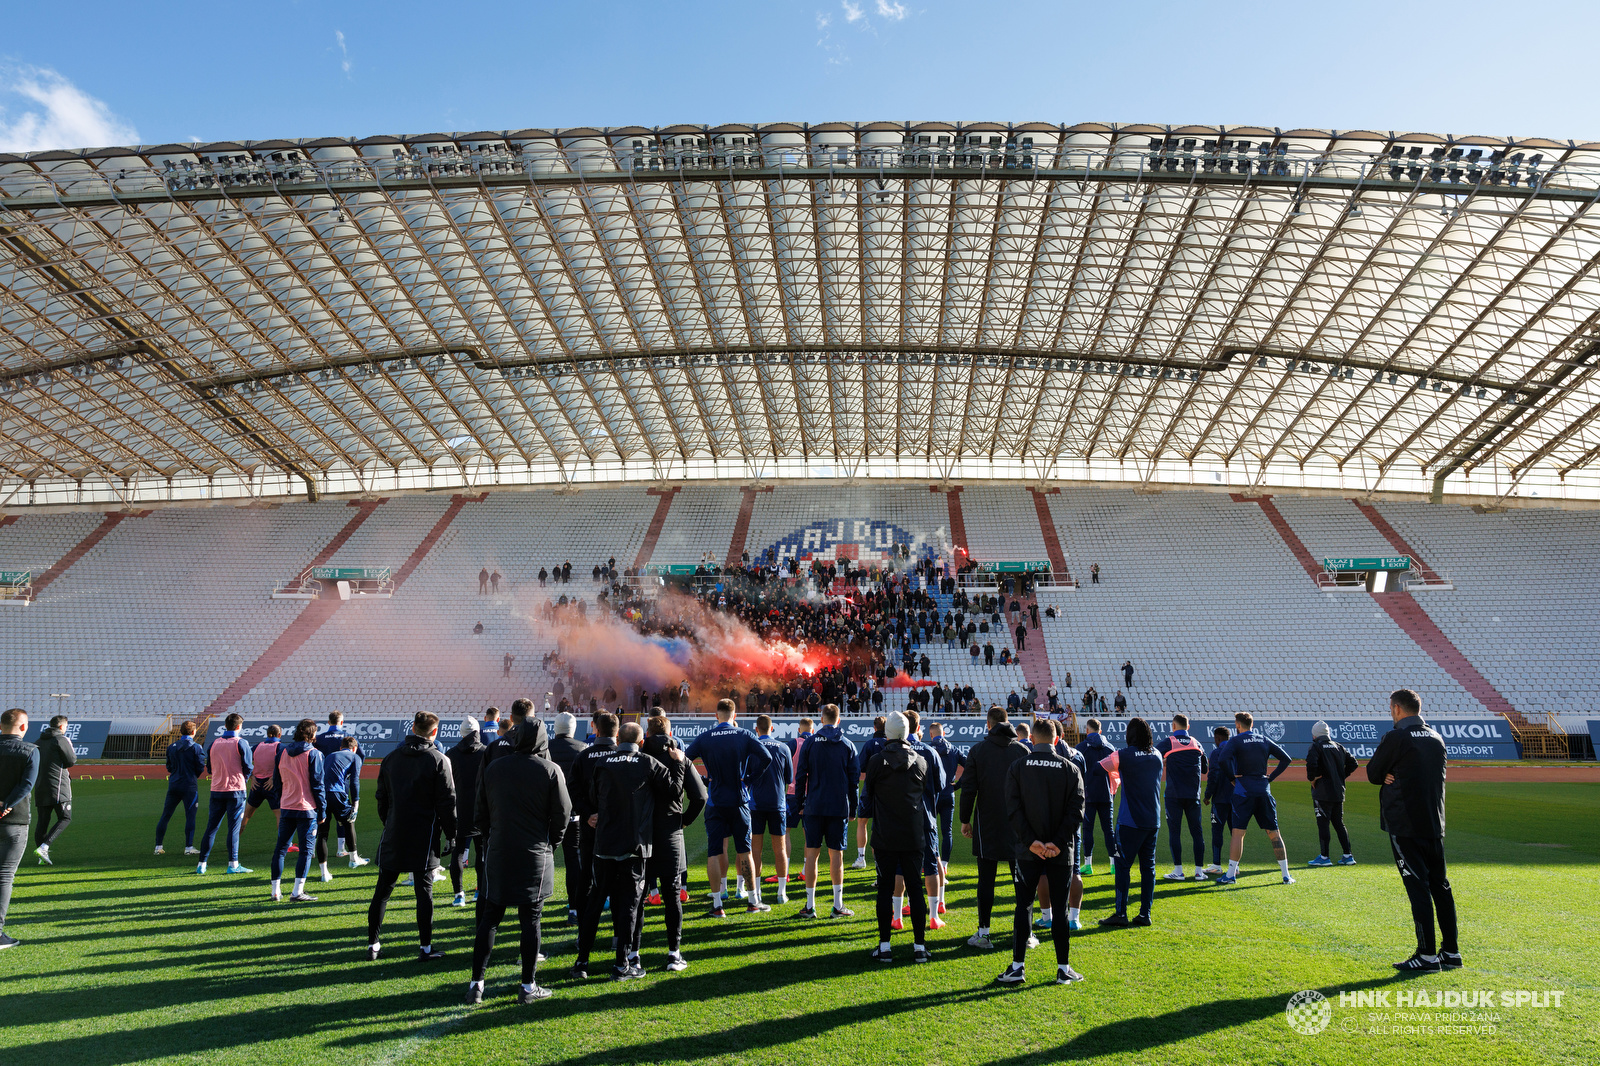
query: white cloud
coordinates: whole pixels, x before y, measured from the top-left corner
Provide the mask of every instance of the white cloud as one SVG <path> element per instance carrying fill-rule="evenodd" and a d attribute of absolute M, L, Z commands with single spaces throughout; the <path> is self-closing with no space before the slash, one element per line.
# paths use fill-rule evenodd
<path fill-rule="evenodd" d="M 886 0 L 876 0 L 876 9 L 879 16 L 896 21 L 904 20 L 910 12 L 902 3 L 896 2 L 891 3 Z"/>
<path fill-rule="evenodd" d="M 141 143 L 137 130 L 114 114 L 104 102 L 88 95 L 53 69 L 0 63 L 0 152 L 23 152 L 131 145 Z"/>
<path fill-rule="evenodd" d="M 825 30 L 832 24 L 832 17 L 826 13 L 818 12 L 816 15 L 816 23 L 819 30 Z"/>
<path fill-rule="evenodd" d="M 844 12 L 847 23 L 854 23 L 863 19 L 865 14 L 861 6 L 850 1 L 852 0 L 841 0 L 841 6 Z"/>
<path fill-rule="evenodd" d="M 348 77 L 351 71 L 351 62 L 348 56 L 345 36 L 340 30 L 336 30 L 335 33 L 337 43 L 341 56 L 341 68 L 344 74 Z"/>

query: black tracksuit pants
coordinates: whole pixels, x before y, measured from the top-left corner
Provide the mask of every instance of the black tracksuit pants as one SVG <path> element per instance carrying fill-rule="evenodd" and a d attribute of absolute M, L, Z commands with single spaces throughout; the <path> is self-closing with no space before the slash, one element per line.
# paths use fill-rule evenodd
<path fill-rule="evenodd" d="M 1336 801 L 1324 801 L 1314 797 L 1314 811 L 1317 823 L 1320 848 L 1319 854 L 1325 857 L 1330 855 L 1330 830 L 1337 833 L 1343 854 L 1351 854 L 1351 843 L 1343 820 L 1343 798 Z"/>
<path fill-rule="evenodd" d="M 1223 846 L 1231 833 L 1232 806 L 1230 801 L 1213 802 L 1211 806 L 1211 817 L 1213 864 L 1221 866 L 1223 862 Z"/>
<path fill-rule="evenodd" d="M 577 962 L 588 962 L 606 900 L 610 899 L 614 935 L 616 939 L 616 964 L 623 966 L 634 944 L 634 923 L 637 918 L 643 893 L 645 860 L 642 856 L 626 859 L 605 859 L 596 857 L 593 863 L 593 877 L 585 907 L 580 916 L 576 953 Z"/>
<path fill-rule="evenodd" d="M 570 911 L 581 911 L 587 894 L 587 874 L 580 847 L 580 833 L 579 824 L 576 820 L 568 826 L 561 843 L 564 869 L 564 881 L 566 893 L 566 908 Z"/>
<path fill-rule="evenodd" d="M 1140 914 L 1149 916 L 1153 900 L 1155 879 L 1155 858 L 1158 829 L 1118 825 L 1113 856 L 1115 871 L 1115 913 L 1126 915 L 1129 904 L 1133 863 L 1137 861 L 1140 868 Z"/>
<path fill-rule="evenodd" d="M 889 852 L 875 848 L 874 853 L 877 869 L 876 913 L 880 943 L 890 940 L 892 919 L 899 916 L 894 913 L 893 900 L 894 879 L 897 874 L 904 877 L 908 902 L 910 906 L 915 945 L 924 943 L 928 914 L 928 904 L 922 873 L 923 851 Z"/>
<path fill-rule="evenodd" d="M 477 924 L 472 963 L 472 981 L 483 981 L 497 934 L 497 930 L 509 908 L 506 904 L 485 901 L 478 909 Z M 543 901 L 534 903 L 524 903 L 517 906 L 520 928 L 520 948 L 521 980 L 523 984 L 533 985 L 535 969 L 541 945 L 541 922 Z"/>
<path fill-rule="evenodd" d="M 55 841 L 71 822 L 72 818 L 70 801 L 63 803 L 41 803 L 37 805 L 37 822 L 35 830 L 35 846 L 49 846 Z M 56 820 L 51 824 L 52 812 Z"/>
<path fill-rule="evenodd" d="M 1115 852 L 1115 839 L 1112 826 L 1113 804 L 1109 801 L 1102 802 L 1092 801 L 1085 804 L 1085 814 L 1082 830 L 1082 860 L 1087 861 L 1092 859 L 1094 848 L 1095 826 L 1099 825 L 1105 840 L 1108 852 Z"/>
<path fill-rule="evenodd" d="M 1195 866 L 1197 871 L 1204 865 L 1204 837 L 1201 825 L 1201 802 L 1197 799 L 1172 799 L 1165 802 L 1168 821 L 1169 844 L 1174 866 L 1182 866 L 1182 822 L 1187 821 L 1190 836 L 1192 840 Z"/>
<path fill-rule="evenodd" d="M 640 951 L 645 900 L 652 889 L 659 889 L 662 901 L 669 954 L 677 952 L 681 945 L 684 908 L 678 889 L 680 872 L 678 868 L 677 853 L 662 854 L 663 850 L 658 844 L 651 859 L 646 860 L 644 884 L 639 899 L 632 946 L 633 954 L 637 955 Z"/>
<path fill-rule="evenodd" d="M 1416 931 L 1418 955 L 1433 956 L 1440 950 L 1454 954 L 1459 952 L 1457 916 L 1453 893 L 1447 877 L 1446 863 L 1442 839 L 1390 836 L 1393 852 L 1410 903 Z M 1439 941 L 1435 941 L 1435 919 L 1437 915 Z"/>
<path fill-rule="evenodd" d="M 396 884 L 404 871 L 398 870 L 380 869 L 369 909 L 368 920 L 368 943 L 377 943 L 389 900 Z M 433 917 L 433 878 L 431 869 L 425 869 L 414 873 L 414 892 L 416 900 L 416 913 L 420 945 L 431 945 Z"/>
<path fill-rule="evenodd" d="M 1014 919 L 1013 960 L 1017 965 L 1024 962 L 1031 926 L 1032 908 L 1041 878 L 1047 883 L 1050 899 L 1063 901 L 1060 905 L 1065 906 L 1073 877 L 1077 873 L 1069 852 L 1064 861 L 1047 861 L 1031 858 L 1013 863 L 1016 903 Z M 1069 964 L 1070 930 L 1065 918 L 1052 922 L 1051 931 L 1057 965 L 1062 966 Z"/>

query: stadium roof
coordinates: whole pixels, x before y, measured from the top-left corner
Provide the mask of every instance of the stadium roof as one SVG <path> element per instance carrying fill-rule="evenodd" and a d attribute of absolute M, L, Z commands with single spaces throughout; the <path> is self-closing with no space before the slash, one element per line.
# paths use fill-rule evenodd
<path fill-rule="evenodd" d="M 1136 481 L 1600 497 L 1600 231 L 1600 144 L 1347 131 L 1208 126 L 888 123 L 540 130 L 154 146 L 0 157 L 0 505 L 269 497 L 294 492 L 660 479 L 821 477 Z"/>

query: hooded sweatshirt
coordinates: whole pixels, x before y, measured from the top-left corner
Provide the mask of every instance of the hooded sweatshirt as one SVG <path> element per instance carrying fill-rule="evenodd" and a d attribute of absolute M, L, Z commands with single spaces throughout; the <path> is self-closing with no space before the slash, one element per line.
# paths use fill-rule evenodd
<path fill-rule="evenodd" d="M 1005 806 L 1005 780 L 1012 763 L 1028 755 L 1030 747 L 1020 739 L 1012 726 L 1008 723 L 993 725 L 984 739 L 969 750 L 961 787 L 959 822 L 974 826 L 974 853 L 977 858 L 1009 861 L 1013 856 L 1010 825 Z"/>
<path fill-rule="evenodd" d="M 274 788 L 281 794 L 280 811 L 313 812 L 321 822 L 326 799 L 323 781 L 324 770 L 322 754 L 308 741 L 291 741 L 280 745 L 275 763 Z"/>
<path fill-rule="evenodd" d="M 253 770 L 253 759 L 251 749 L 239 736 L 238 731 L 224 730 L 212 741 L 207 754 L 206 768 L 211 775 L 211 792 L 241 792 L 245 790 L 247 779 Z"/>
<path fill-rule="evenodd" d="M 856 817 L 856 785 L 860 778 L 860 768 L 855 747 L 845 736 L 840 726 L 824 724 L 817 729 L 809 742 L 801 748 L 796 772 L 795 787 L 796 801 L 805 817 Z"/>
<path fill-rule="evenodd" d="M 924 851 L 927 833 L 927 815 L 924 802 L 925 781 L 928 773 L 927 761 L 902 740 L 888 740 L 869 764 L 863 788 L 863 802 L 872 810 L 871 846 L 876 850 L 894 852 L 919 852 Z"/>

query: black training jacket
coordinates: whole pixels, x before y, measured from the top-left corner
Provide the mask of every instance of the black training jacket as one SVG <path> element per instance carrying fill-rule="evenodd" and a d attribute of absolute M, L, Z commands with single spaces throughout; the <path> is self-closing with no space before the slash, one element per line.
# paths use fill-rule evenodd
<path fill-rule="evenodd" d="M 656 760 L 667 770 L 673 782 L 674 788 L 671 798 L 665 803 L 657 804 L 655 811 L 655 837 L 657 846 L 664 844 L 675 833 L 680 834 L 685 826 L 692 824 L 706 805 L 707 793 L 703 779 L 688 760 L 674 760 L 666 753 L 677 745 L 665 735 L 653 735 L 646 738 L 642 746 L 642 751 Z"/>
<path fill-rule="evenodd" d="M 535 903 L 551 897 L 555 882 L 553 850 L 570 826 L 571 808 L 562 772 L 546 755 L 542 731 L 524 727 L 515 728 L 508 736 L 511 748 L 482 771 L 474 805 L 474 823 L 486 842 L 484 870 L 485 896 L 492 902 L 509 906 Z"/>
<path fill-rule="evenodd" d="M 1005 803 L 1015 858 L 1019 861 L 1027 860 L 1040 861 L 1028 848 L 1035 841 L 1055 845 L 1062 850 L 1056 861 L 1067 863 L 1072 862 L 1074 839 L 1084 819 L 1084 783 L 1078 766 L 1056 752 L 1050 745 L 1035 744 L 1027 756 L 1010 764 L 1005 781 Z"/>
<path fill-rule="evenodd" d="M 461 739 L 445 753 L 451 765 L 457 800 L 457 831 L 459 840 L 463 841 L 476 832 L 474 828 L 474 814 L 479 774 L 483 763 L 486 747 L 483 743 L 479 731 L 462 734 Z"/>
<path fill-rule="evenodd" d="M 589 764 L 590 803 L 599 817 L 595 832 L 594 854 L 596 858 L 615 859 L 626 857 L 647 858 L 652 854 L 655 836 L 655 805 L 670 803 L 676 790 L 672 777 L 663 765 L 631 745 L 618 746 Z"/>
<path fill-rule="evenodd" d="M 872 812 L 871 846 L 876 850 L 895 852 L 922 852 L 926 845 L 927 834 L 924 792 L 928 769 L 926 760 L 915 752 L 905 741 L 891 740 L 869 761 L 862 790 L 862 806 Z"/>
<path fill-rule="evenodd" d="M 376 857 L 379 869 L 417 874 L 436 865 L 440 837 L 452 842 L 456 834 L 456 795 L 450 762 L 432 741 L 409 733 L 402 744 L 385 756 L 380 765 L 376 793 L 379 818 L 384 827 Z"/>
<path fill-rule="evenodd" d="M 1447 749 L 1443 740 L 1419 715 L 1403 718 L 1383 738 L 1366 767 L 1369 782 L 1380 785 L 1380 827 L 1392 835 L 1425 839 L 1442 839 L 1445 834 L 1445 789 Z M 1384 778 L 1391 773 L 1395 778 L 1394 785 L 1383 784 Z"/>
<path fill-rule="evenodd" d="M 986 737 L 969 749 L 965 771 L 961 781 L 960 824 L 973 824 L 973 851 L 976 858 L 1000 861 L 1013 859 L 1013 844 L 1005 803 L 1005 777 L 1013 763 L 1029 754 L 1030 748 L 1009 724 L 992 726 Z"/>
<path fill-rule="evenodd" d="M 568 792 L 572 799 L 575 814 L 583 820 L 596 813 L 591 801 L 592 785 L 592 768 L 595 763 L 605 758 L 617 748 L 615 738 L 601 737 L 583 749 L 576 757 L 567 771 Z"/>
<path fill-rule="evenodd" d="M 0 810 L 10 809 L 10 813 L 0 820 L 0 824 L 27 826 L 31 820 L 30 796 L 37 783 L 40 759 L 37 746 L 16 735 L 0 735 Z"/>
<path fill-rule="evenodd" d="M 1353 756 L 1336 741 L 1326 737 L 1318 737 L 1313 740 L 1306 757 L 1305 766 L 1308 780 L 1314 780 L 1312 788 L 1314 799 L 1324 803 L 1341 803 L 1345 795 L 1345 781 L 1357 768 L 1357 763 Z"/>

